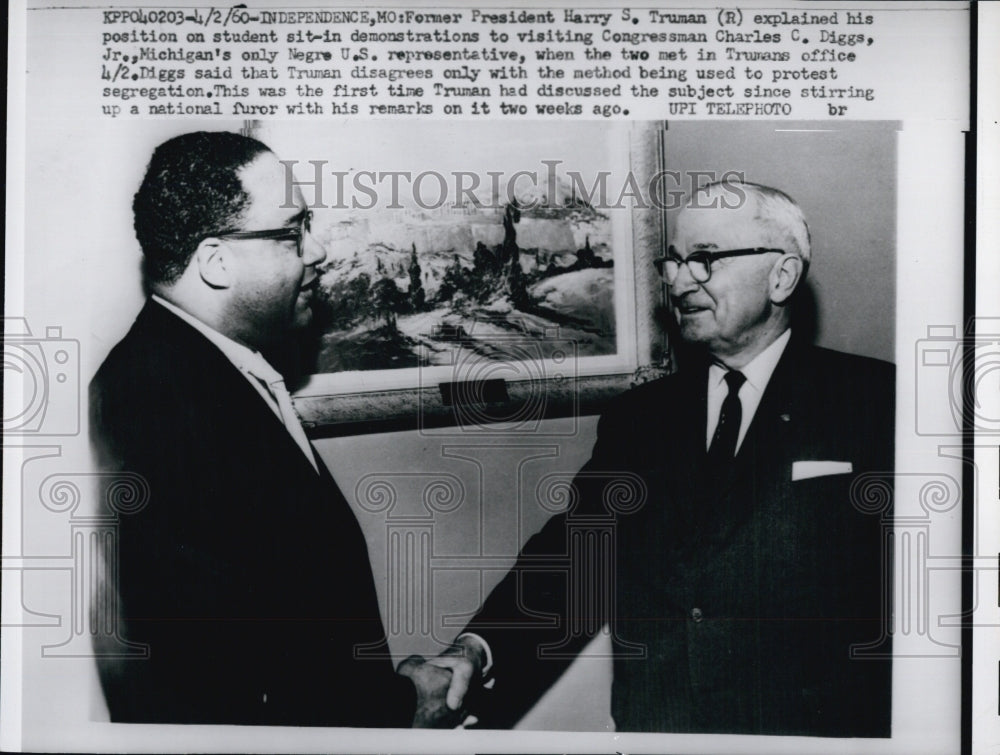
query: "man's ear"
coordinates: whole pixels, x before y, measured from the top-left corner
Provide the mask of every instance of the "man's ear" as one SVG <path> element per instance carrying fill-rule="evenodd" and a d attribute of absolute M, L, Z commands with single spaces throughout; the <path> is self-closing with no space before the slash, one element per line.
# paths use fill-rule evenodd
<path fill-rule="evenodd" d="M 228 268 L 229 260 L 225 245 L 221 240 L 214 238 L 207 238 L 201 241 L 195 252 L 195 259 L 201 279 L 210 287 L 219 289 L 228 288 L 231 284 L 231 272 Z"/>
<path fill-rule="evenodd" d="M 786 303 L 796 289 L 804 274 L 804 266 L 802 260 L 798 256 L 790 254 L 784 254 L 772 268 L 770 280 L 770 300 L 777 305 L 782 305 Z"/>

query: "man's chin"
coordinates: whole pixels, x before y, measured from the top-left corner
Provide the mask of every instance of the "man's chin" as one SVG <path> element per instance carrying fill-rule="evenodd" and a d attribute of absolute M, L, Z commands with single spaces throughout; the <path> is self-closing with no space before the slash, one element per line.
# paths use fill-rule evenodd
<path fill-rule="evenodd" d="M 703 319 L 704 312 L 697 316 L 693 317 L 689 315 L 685 315 L 680 319 L 679 326 L 681 337 L 686 341 L 690 343 L 698 343 L 707 339 L 710 335 L 710 329 L 707 322 Z"/>

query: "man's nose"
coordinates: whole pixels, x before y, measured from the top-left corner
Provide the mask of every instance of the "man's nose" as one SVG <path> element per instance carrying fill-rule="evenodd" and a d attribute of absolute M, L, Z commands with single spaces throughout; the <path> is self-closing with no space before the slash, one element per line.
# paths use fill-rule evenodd
<path fill-rule="evenodd" d="M 688 264 L 679 264 L 677 275 L 673 282 L 669 284 L 669 291 L 672 297 L 678 297 L 689 292 L 696 290 L 701 284 L 693 278 Z"/>
<path fill-rule="evenodd" d="M 307 266 L 313 266 L 322 263 L 326 258 L 326 249 L 311 233 L 306 231 L 303 240 L 303 263 Z"/>

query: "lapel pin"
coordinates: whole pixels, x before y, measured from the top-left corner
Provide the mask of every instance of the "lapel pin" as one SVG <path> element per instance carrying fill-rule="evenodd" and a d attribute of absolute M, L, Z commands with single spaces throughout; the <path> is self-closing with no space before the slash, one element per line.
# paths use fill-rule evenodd
<path fill-rule="evenodd" d="M 786 413 L 784 413 L 780 415 L 780 417 L 781 421 L 786 422 L 790 422 L 791 418 L 790 414 Z"/>

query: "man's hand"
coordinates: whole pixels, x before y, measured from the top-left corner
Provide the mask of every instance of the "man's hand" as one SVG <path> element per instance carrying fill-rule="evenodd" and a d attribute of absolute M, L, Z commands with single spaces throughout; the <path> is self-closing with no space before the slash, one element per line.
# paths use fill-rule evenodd
<path fill-rule="evenodd" d="M 417 708 L 412 726 L 419 728 L 454 728 L 463 722 L 465 715 L 463 703 L 470 687 L 481 682 L 485 653 L 479 644 L 473 638 L 462 638 L 437 657 L 426 661 L 420 656 L 412 656 L 403 661 L 397 669 L 398 673 L 411 679 L 417 689 Z"/>
<path fill-rule="evenodd" d="M 461 712 L 448 708 L 445 701 L 453 675 L 448 670 L 429 663 L 422 656 L 414 655 L 404 660 L 397 669 L 397 673 L 410 679 L 413 683 L 417 692 L 416 708 L 412 724 L 413 728 L 453 728 L 461 723 Z"/>

